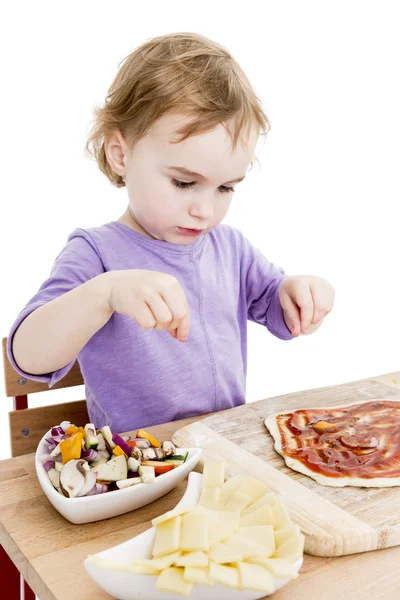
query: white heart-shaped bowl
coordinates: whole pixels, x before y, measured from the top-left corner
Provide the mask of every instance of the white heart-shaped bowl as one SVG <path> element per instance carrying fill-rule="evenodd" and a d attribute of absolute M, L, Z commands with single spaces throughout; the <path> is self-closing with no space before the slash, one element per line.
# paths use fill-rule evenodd
<path fill-rule="evenodd" d="M 152 527 L 139 535 L 118 545 L 86 558 L 84 564 L 86 570 L 92 578 L 102 589 L 113 597 L 122 600 L 134 600 L 138 599 L 155 600 L 182 600 L 183 596 L 157 590 L 156 586 L 157 576 L 136 574 L 122 570 L 124 565 L 128 565 L 134 560 L 152 558 L 152 550 L 155 538 L 156 528 Z M 194 600 L 256 600 L 266 597 L 266 592 L 247 590 L 238 591 L 226 586 L 217 584 L 213 587 L 208 587 L 201 585 L 194 585 L 190 598 Z M 202 483 L 202 475 L 193 471 L 189 474 L 187 490 L 176 508 L 197 504 L 201 493 Z M 288 583 L 290 579 L 275 578 L 275 590 L 279 589 Z M 299 571 L 303 562 L 303 557 L 294 563 L 294 567 Z"/>
<path fill-rule="evenodd" d="M 158 476 L 153 483 L 149 484 L 140 483 L 128 488 L 107 492 L 96 495 L 68 498 L 59 493 L 52 485 L 40 459 L 47 451 L 47 445 L 45 438 L 51 435 L 50 429 L 41 440 L 38 446 L 35 457 L 35 463 L 38 480 L 45 494 L 50 502 L 56 509 L 61 514 L 72 523 L 79 524 L 92 522 L 116 516 L 135 510 L 156 500 L 169 492 L 185 479 L 194 468 L 201 457 L 202 450 L 198 448 L 179 448 L 179 452 L 188 452 L 188 456 L 185 462 L 181 465 L 168 472 Z"/>

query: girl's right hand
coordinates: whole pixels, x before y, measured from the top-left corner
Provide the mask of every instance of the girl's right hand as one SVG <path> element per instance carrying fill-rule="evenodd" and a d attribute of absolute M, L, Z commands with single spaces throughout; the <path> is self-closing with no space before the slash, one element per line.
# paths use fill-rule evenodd
<path fill-rule="evenodd" d="M 141 328 L 147 331 L 153 329 L 162 330 L 166 329 L 171 336 L 182 342 L 186 340 L 189 330 L 189 310 L 187 301 L 184 291 L 176 278 L 168 274 L 155 271 L 133 269 L 135 270 L 119 270 L 111 271 L 104 274 L 109 278 L 108 295 L 108 302 L 111 309 L 129 316 L 135 320 Z"/>

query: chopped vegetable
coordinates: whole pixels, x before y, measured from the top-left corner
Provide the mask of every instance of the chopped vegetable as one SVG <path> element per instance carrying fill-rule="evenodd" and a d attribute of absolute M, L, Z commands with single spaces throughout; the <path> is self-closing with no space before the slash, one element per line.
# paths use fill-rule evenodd
<path fill-rule="evenodd" d="M 84 429 L 85 433 L 85 441 L 87 450 L 91 449 L 96 450 L 98 446 L 98 440 L 96 436 L 96 432 L 95 428 L 93 424 L 89 423 L 90 424 L 86 424 Z"/>
<path fill-rule="evenodd" d="M 113 450 L 113 454 L 117 456 L 122 455 L 127 459 L 129 458 L 125 452 L 124 452 L 120 446 L 116 446 Z M 130 452 L 129 455 L 130 457 Z"/>
<path fill-rule="evenodd" d="M 112 452 L 116 445 L 113 441 L 112 437 L 112 433 L 109 426 L 104 426 L 101 431 L 103 435 L 105 441 L 109 446 Z"/>
<path fill-rule="evenodd" d="M 97 480 L 117 481 L 121 479 L 127 479 L 127 462 L 125 456 L 121 455 L 122 456 L 115 456 L 106 463 L 102 464 L 97 467 Z"/>
<path fill-rule="evenodd" d="M 187 457 L 181 456 L 176 456 L 174 455 L 163 460 L 162 463 L 165 464 L 171 464 L 177 467 L 181 465 L 185 462 L 186 458 Z"/>
<path fill-rule="evenodd" d="M 45 470 L 48 471 L 55 466 L 55 462 L 50 460 L 44 463 L 44 465 L 43 465 Z"/>
<path fill-rule="evenodd" d="M 131 478 L 117 481 L 116 484 L 119 489 L 123 489 L 139 483 L 143 483 L 140 477 L 136 478 Z"/>
<path fill-rule="evenodd" d="M 176 451 L 176 449 L 174 445 L 171 441 L 164 441 L 162 444 L 162 449 L 167 456 L 172 455 L 174 455 Z"/>
<path fill-rule="evenodd" d="M 82 445 L 82 441 L 83 437 L 81 432 L 78 432 L 70 437 L 60 442 L 60 447 L 62 455 L 62 461 L 65 465 L 69 461 L 73 459 L 79 459 L 81 455 Z"/>
<path fill-rule="evenodd" d="M 61 452 L 60 444 L 58 444 L 50 454 L 50 457 L 54 457 L 53 458 L 59 455 Z"/>
<path fill-rule="evenodd" d="M 76 496 L 79 496 L 77 497 L 84 496 L 92 490 L 96 483 L 96 473 L 91 471 L 87 462 L 84 461 L 82 467 L 85 472 L 85 481 L 83 486 Z"/>
<path fill-rule="evenodd" d="M 71 422 L 67 421 L 63 421 L 60 425 L 60 426 L 65 434 L 68 428 L 71 424 Z"/>
<path fill-rule="evenodd" d="M 106 446 L 104 438 L 101 432 L 99 433 L 98 433 L 96 437 L 97 437 L 98 443 L 97 451 L 106 451 Z"/>
<path fill-rule="evenodd" d="M 141 429 L 139 429 L 137 433 L 137 438 L 143 438 L 149 440 L 152 446 L 157 448 L 160 447 L 160 442 L 159 442 L 153 437 L 145 431 Z"/>
<path fill-rule="evenodd" d="M 60 485 L 60 473 L 55 469 L 49 469 L 48 474 L 49 478 L 52 484 L 56 489 L 59 493 L 62 493 Z"/>
<path fill-rule="evenodd" d="M 85 462 L 84 460 L 71 460 L 65 464 L 63 469 L 60 474 L 60 486 L 63 494 L 68 497 L 72 498 L 77 496 L 79 491 L 82 489 L 85 483 L 85 473 L 82 466 Z"/>
<path fill-rule="evenodd" d="M 140 462 L 136 459 L 134 457 L 130 457 L 128 460 L 128 469 L 133 472 L 137 472 L 140 465 Z"/>
<path fill-rule="evenodd" d="M 151 448 L 143 449 L 142 452 L 142 456 L 143 460 L 152 460 L 156 458 L 156 456 L 155 449 L 150 447 Z"/>
<path fill-rule="evenodd" d="M 154 469 L 156 475 L 165 473 L 175 468 L 175 465 L 171 463 L 160 462 L 154 461 L 143 461 L 141 466 L 152 466 Z"/>
<path fill-rule="evenodd" d="M 126 442 L 123 438 L 116 433 L 115 432 L 112 436 L 112 440 L 115 445 L 120 447 L 125 453 L 128 457 L 131 455 L 131 448 Z"/>
<path fill-rule="evenodd" d="M 91 449 L 89 450 L 84 450 L 81 454 L 81 458 L 82 458 L 89 461 L 95 461 L 97 460 L 99 456 L 99 452 L 95 450 Z"/>
<path fill-rule="evenodd" d="M 72 435 L 78 432 L 81 432 L 84 437 L 85 432 L 83 427 L 77 427 L 74 425 L 70 425 L 65 432 L 66 435 Z"/>
<path fill-rule="evenodd" d="M 138 470 L 140 476 L 143 483 L 153 483 L 155 479 L 155 472 L 154 467 L 150 466 L 144 466 L 140 465 Z"/>
<path fill-rule="evenodd" d="M 140 438 L 136 438 L 132 440 L 129 441 L 135 442 L 135 446 L 139 449 L 143 449 L 151 447 L 151 444 L 149 440 L 148 439 Z"/>

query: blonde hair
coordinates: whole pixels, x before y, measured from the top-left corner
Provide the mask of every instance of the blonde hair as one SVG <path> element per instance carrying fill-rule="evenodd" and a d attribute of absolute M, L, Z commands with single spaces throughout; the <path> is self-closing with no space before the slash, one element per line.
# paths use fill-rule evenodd
<path fill-rule="evenodd" d="M 93 125 L 86 143 L 86 153 L 96 160 L 100 169 L 116 187 L 126 186 L 123 178 L 114 172 L 107 160 L 104 145 L 105 139 L 117 129 L 125 138 L 130 148 L 145 135 L 156 121 L 168 112 L 181 113 L 191 118 L 187 124 L 176 132 L 183 136 L 173 143 L 178 143 L 190 136 L 210 131 L 220 123 L 227 129 L 235 149 L 241 133 L 246 128 L 248 133 L 254 125 L 265 136 L 270 128 L 270 123 L 254 90 L 240 66 L 227 50 L 215 42 L 201 35 L 193 33 L 172 33 L 151 39 L 140 46 L 121 61 L 122 65 L 110 87 L 103 107 L 95 106 Z M 232 132 L 227 124 L 233 122 Z"/>

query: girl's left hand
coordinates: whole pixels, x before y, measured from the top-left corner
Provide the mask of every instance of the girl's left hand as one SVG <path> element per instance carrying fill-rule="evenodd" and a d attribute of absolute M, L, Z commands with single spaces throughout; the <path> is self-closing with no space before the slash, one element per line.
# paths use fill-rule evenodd
<path fill-rule="evenodd" d="M 334 290 L 331 284 L 326 280 L 320 277 L 308 275 L 299 275 L 286 277 L 280 286 L 279 293 L 280 302 L 284 312 L 284 316 L 286 324 L 293 336 L 297 336 L 301 334 L 310 334 L 317 330 L 325 317 L 332 309 L 334 302 Z"/>

